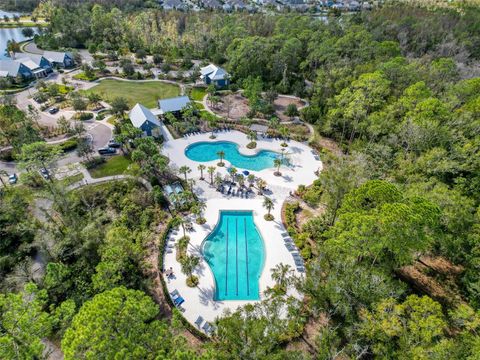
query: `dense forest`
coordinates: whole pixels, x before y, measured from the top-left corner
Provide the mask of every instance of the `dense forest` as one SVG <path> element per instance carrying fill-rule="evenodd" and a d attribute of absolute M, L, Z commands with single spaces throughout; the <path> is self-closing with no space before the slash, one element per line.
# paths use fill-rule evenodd
<path fill-rule="evenodd" d="M 91 358 L 192 359 L 479 359 L 480 349 L 480 114 L 480 7 L 427 8 L 395 3 L 367 12 L 323 20 L 292 14 L 285 15 L 163 12 L 155 9 L 134 10 L 88 3 L 69 8 L 46 2 L 35 11 L 51 20 L 47 29 L 35 39 L 40 46 L 51 49 L 86 48 L 93 52 L 121 56 L 141 50 L 171 64 L 203 58 L 224 66 L 232 75 L 232 80 L 239 88 L 254 81 L 263 90 L 306 97 L 311 105 L 301 111 L 301 118 L 315 127 L 316 135 L 310 145 L 319 149 L 326 167 L 312 186 L 299 188 L 297 193 L 306 203 L 326 210 L 299 226 L 295 222 L 295 204 L 285 209 L 288 228 L 307 261 L 306 280 L 292 279 L 287 269 L 274 269 L 277 285 L 260 304 L 245 307 L 219 320 L 212 340 L 193 341 L 177 313 L 169 314 L 154 303 L 145 252 L 156 233 L 156 226 L 169 220 L 159 188 L 147 194 L 138 183 L 107 184 L 67 193 L 60 183 L 46 183 L 41 187 L 7 188 L 0 194 L 0 311 L 0 359 L 41 358 L 44 336 L 61 345 L 66 359 Z M 23 162 L 29 167 L 29 145 L 37 140 L 22 124 L 32 124 L 3 101 L 1 130 L 8 128 L 11 142 L 22 143 Z M 134 157 L 140 165 L 137 173 L 162 176 L 169 168 L 148 141 L 139 144 Z M 40 277 L 30 273 L 31 258 L 48 247 L 46 273 Z M 51 205 L 55 215 L 43 220 L 32 216 L 38 207 L 39 192 Z M 306 294 L 302 302 L 288 296 L 286 288 L 294 286 Z M 336 144 L 337 151 L 323 146 L 325 138 Z"/>

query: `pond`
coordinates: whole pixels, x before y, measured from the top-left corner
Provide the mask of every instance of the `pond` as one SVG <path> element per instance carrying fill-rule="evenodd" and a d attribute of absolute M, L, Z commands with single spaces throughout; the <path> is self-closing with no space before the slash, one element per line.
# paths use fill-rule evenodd
<path fill-rule="evenodd" d="M 22 42 L 28 39 L 22 34 L 23 27 L 18 27 L 16 28 L 0 28 L 0 59 L 4 59 L 8 58 L 8 54 L 6 53 L 7 43 L 10 40 L 14 40 L 17 42 Z M 37 34 L 39 28 L 32 28 Z"/>

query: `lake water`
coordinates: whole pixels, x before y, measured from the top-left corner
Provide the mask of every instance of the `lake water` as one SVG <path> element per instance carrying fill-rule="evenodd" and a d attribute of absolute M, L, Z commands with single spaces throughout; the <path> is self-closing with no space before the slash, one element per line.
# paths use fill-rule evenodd
<path fill-rule="evenodd" d="M 22 27 L 18 27 L 20 28 L 0 28 L 0 59 L 4 59 L 8 57 L 6 53 L 7 43 L 8 41 L 14 39 L 17 43 L 28 39 L 22 34 Z M 33 28 L 34 32 L 38 32 L 38 28 Z M 0 11 L 0 17 L 2 16 Z"/>

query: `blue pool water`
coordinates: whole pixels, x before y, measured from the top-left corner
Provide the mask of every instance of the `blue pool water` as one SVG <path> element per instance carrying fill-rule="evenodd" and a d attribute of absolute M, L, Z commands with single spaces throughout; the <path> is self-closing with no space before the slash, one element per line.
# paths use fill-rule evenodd
<path fill-rule="evenodd" d="M 243 169 L 258 171 L 274 167 L 274 159 L 281 157 L 280 154 L 272 151 L 262 150 L 256 154 L 251 156 L 242 155 L 238 150 L 238 145 L 232 142 L 224 141 L 219 141 L 217 142 L 198 142 L 193 144 L 186 148 L 185 153 L 189 159 L 200 162 L 206 162 L 215 160 L 219 160 L 219 156 L 216 154 L 220 151 L 224 151 L 225 155 L 224 159 L 230 162 L 232 166 Z"/>
<path fill-rule="evenodd" d="M 206 238 L 203 244 L 203 256 L 213 272 L 215 280 L 215 300 L 259 300 L 259 280 L 263 266 L 264 256 L 264 247 L 263 240 L 254 223 L 252 211 L 221 211 L 219 222 L 212 233 Z"/>

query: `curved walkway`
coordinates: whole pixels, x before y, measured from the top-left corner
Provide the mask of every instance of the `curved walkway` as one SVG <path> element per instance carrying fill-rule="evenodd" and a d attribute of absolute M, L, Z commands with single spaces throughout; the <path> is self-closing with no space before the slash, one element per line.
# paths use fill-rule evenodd
<path fill-rule="evenodd" d="M 148 191 L 152 190 L 151 184 L 146 180 L 142 178 L 129 175 L 117 175 L 98 178 L 93 178 L 90 174 L 88 170 L 83 167 L 80 171 L 83 175 L 83 179 L 67 187 L 68 191 L 74 190 L 87 185 L 97 184 L 112 181 L 124 180 L 129 179 L 136 180 L 142 183 Z"/>

